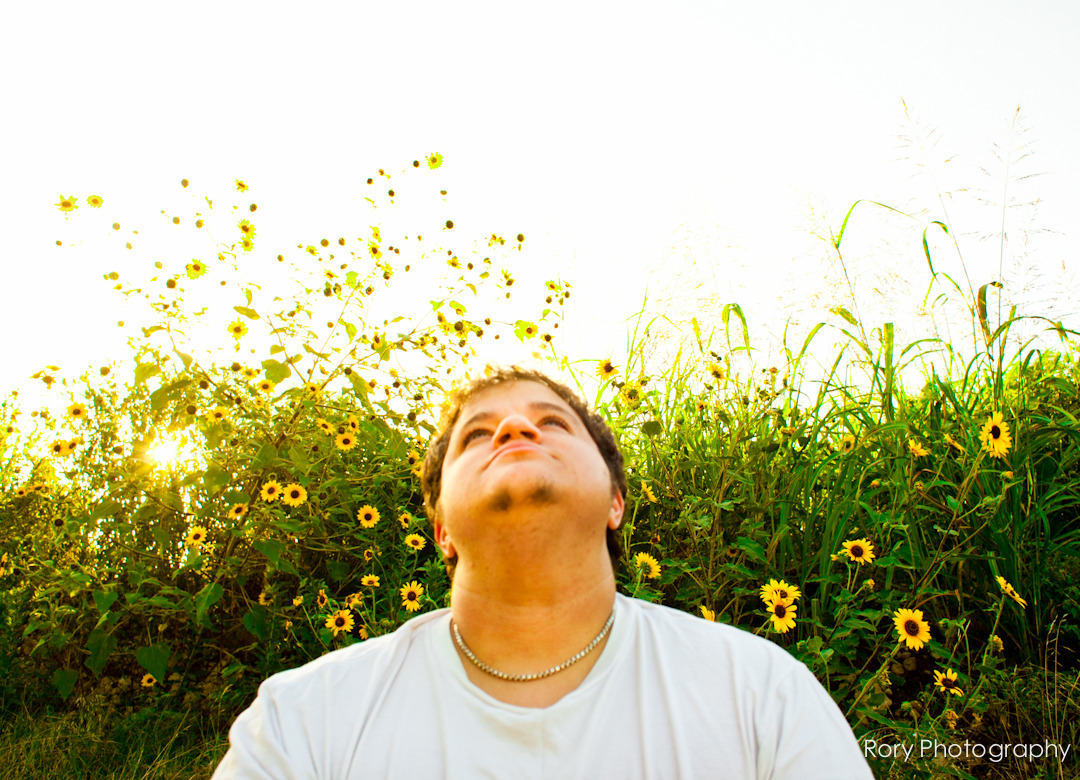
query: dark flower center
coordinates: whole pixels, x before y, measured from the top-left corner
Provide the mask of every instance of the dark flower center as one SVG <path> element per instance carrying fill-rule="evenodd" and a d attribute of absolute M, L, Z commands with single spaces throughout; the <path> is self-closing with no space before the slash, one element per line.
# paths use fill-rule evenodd
<path fill-rule="evenodd" d="M 863 556 L 864 552 L 862 547 L 854 544 L 851 548 L 852 555 L 857 558 Z"/>
<path fill-rule="evenodd" d="M 905 622 L 904 627 L 905 632 L 910 636 L 917 637 L 920 631 L 920 628 L 917 622 L 909 619 Z"/>
<path fill-rule="evenodd" d="M 785 618 L 786 614 L 786 607 L 782 604 L 776 604 L 774 608 L 774 613 L 777 617 L 781 619 Z"/>
<path fill-rule="evenodd" d="M 299 491 L 295 490 L 294 490 L 290 492 L 290 497 L 294 499 L 298 499 L 300 495 Z"/>
<path fill-rule="evenodd" d="M 336 618 L 335 623 L 336 627 L 344 627 L 344 626 L 346 622 L 344 618 L 339 616 L 340 617 Z"/>
<path fill-rule="evenodd" d="M 789 598 L 788 591 L 782 589 L 778 589 L 777 592 L 780 598 L 785 600 Z"/>
<path fill-rule="evenodd" d="M 417 595 L 415 591 L 410 591 L 407 595 L 406 599 L 410 601 L 414 601 L 417 599 Z"/>
<path fill-rule="evenodd" d="M 941 680 L 941 685 L 946 688 L 952 688 L 955 684 L 951 678 L 946 677 Z"/>
<path fill-rule="evenodd" d="M 997 439 L 1001 436 L 1001 429 L 996 425 L 991 428 L 990 434 L 992 438 Z"/>

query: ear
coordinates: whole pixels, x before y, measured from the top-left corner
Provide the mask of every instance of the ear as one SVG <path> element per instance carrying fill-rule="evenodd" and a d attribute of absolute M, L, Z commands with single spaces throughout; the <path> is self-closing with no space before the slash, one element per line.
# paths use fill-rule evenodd
<path fill-rule="evenodd" d="M 448 529 L 439 520 L 437 516 L 433 524 L 435 541 L 441 550 L 444 556 L 448 559 L 454 558 L 457 554 Z"/>
<path fill-rule="evenodd" d="M 608 518 L 607 527 L 613 530 L 618 529 L 622 521 L 625 509 L 625 501 L 620 491 L 616 489 L 613 494 Z"/>

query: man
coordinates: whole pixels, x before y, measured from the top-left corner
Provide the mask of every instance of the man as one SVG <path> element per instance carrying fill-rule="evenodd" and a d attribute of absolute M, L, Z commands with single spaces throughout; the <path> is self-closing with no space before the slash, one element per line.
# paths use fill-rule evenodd
<path fill-rule="evenodd" d="M 231 747 L 214 778 L 512 777 L 517 778 L 872 778 L 844 717 L 807 668 L 773 643 L 740 630 L 616 594 L 610 551 L 625 508 L 626 477 L 611 431 L 570 390 L 540 374 L 509 368 L 472 384 L 456 395 L 425 461 L 423 488 L 437 543 L 454 568 L 452 607 L 415 617 L 392 634 L 336 651 L 303 667 L 271 677 L 230 731 Z"/>

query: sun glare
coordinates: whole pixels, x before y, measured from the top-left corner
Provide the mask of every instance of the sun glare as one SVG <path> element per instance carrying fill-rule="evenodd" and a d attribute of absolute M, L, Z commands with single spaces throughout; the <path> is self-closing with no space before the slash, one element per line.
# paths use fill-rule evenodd
<path fill-rule="evenodd" d="M 193 461 L 199 455 L 196 449 L 186 436 L 166 435 L 147 451 L 146 459 L 160 466 L 173 465 Z"/>

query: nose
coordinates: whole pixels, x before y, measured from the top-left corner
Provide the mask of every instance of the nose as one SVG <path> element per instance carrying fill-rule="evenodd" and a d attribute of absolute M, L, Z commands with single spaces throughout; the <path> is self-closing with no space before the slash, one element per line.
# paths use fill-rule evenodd
<path fill-rule="evenodd" d="M 494 433 L 494 441 L 496 447 L 503 445 L 514 439 L 522 438 L 532 441 L 538 440 L 540 436 L 540 431 L 526 416 L 515 413 L 508 415 L 501 420 Z"/>

